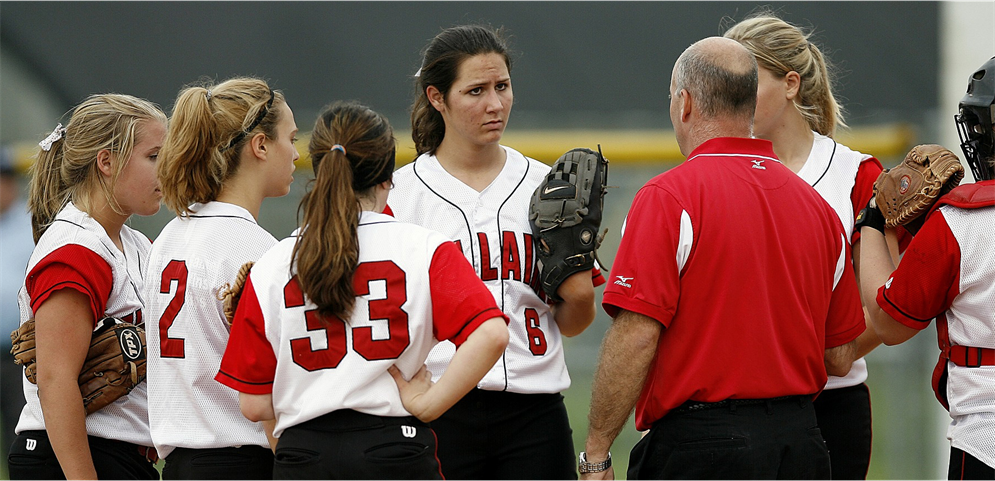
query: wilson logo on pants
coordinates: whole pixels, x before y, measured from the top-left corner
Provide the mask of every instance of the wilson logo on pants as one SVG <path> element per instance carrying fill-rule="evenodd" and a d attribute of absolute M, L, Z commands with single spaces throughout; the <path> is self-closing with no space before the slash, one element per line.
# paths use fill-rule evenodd
<path fill-rule="evenodd" d="M 403 436 L 407 438 L 414 438 L 416 435 L 416 428 L 412 426 L 403 425 L 401 426 L 402 434 Z"/>

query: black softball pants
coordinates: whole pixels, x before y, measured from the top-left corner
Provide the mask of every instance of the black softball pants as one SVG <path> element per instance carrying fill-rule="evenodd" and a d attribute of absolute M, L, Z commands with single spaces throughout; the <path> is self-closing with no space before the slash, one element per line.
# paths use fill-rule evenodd
<path fill-rule="evenodd" d="M 577 479 L 576 460 L 567 411 L 561 394 L 525 394 L 474 389 L 432 424 L 439 438 L 439 457 L 446 479 L 470 479 L 481 480 L 504 479 Z"/>
<path fill-rule="evenodd" d="M 339 410 L 286 429 L 279 439 L 274 459 L 273 479 L 442 479 L 436 452 L 435 434 L 429 426 L 413 417 L 384 417 L 365 414 L 350 410 Z"/>
<path fill-rule="evenodd" d="M 862 480 L 866 478 L 870 462 L 872 439 L 872 424 L 869 388 L 863 383 L 855 386 L 828 390 L 824 390 L 814 402 L 815 409 L 820 429 L 830 454 L 833 479 L 852 480 Z"/>
<path fill-rule="evenodd" d="M 168 480 L 199 479 L 225 479 L 236 480 L 240 479 L 251 480 L 272 479 L 273 469 L 273 452 L 267 447 L 251 445 L 247 446 L 201 449 L 176 448 L 166 457 L 161 479 Z"/>
<path fill-rule="evenodd" d="M 647 434 L 632 449 L 627 479 L 830 479 L 830 464 L 829 455 L 818 426 L 810 398 L 797 396 L 789 399 L 773 400 L 744 405 L 731 404 L 685 412 L 672 412 L 656 422 Z"/>
<path fill-rule="evenodd" d="M 159 473 L 154 467 L 154 462 L 139 453 L 140 446 L 126 442 L 106 439 L 88 435 L 89 446 L 98 478 L 103 479 L 138 480 L 159 480 Z M 17 435 L 10 449 L 8 460 L 9 475 L 12 480 L 27 479 L 66 479 L 46 432 L 47 431 L 25 431 Z"/>

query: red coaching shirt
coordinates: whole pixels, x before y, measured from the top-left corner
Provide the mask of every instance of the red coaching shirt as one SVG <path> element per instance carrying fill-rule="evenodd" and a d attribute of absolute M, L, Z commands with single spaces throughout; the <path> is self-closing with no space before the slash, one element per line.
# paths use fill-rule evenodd
<path fill-rule="evenodd" d="M 614 317 L 621 308 L 651 317 L 664 324 L 655 359 L 637 405 L 636 428 L 645 430 L 669 411 L 689 400 L 713 402 L 729 399 L 752 399 L 818 393 L 827 381 L 823 351 L 852 341 L 865 329 L 846 235 L 837 215 L 815 190 L 778 161 L 768 140 L 721 138 L 706 142 L 693 151 L 685 163 L 652 179 L 637 193 L 623 228 L 623 235 L 603 300 L 604 309 Z"/>

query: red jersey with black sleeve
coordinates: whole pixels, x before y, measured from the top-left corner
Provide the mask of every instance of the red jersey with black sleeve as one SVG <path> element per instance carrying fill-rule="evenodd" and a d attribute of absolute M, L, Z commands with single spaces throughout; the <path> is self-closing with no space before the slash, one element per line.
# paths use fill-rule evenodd
<path fill-rule="evenodd" d="M 649 316 L 664 325 L 654 361 L 636 408 L 636 428 L 646 429 L 672 409 L 689 400 L 711 403 L 727 399 L 751 399 L 819 393 L 827 382 L 823 351 L 853 341 L 865 329 L 846 234 L 838 216 L 813 188 L 778 161 L 768 140 L 718 137 L 699 146 L 683 164 L 650 180 L 637 194 L 623 227 L 623 235 L 603 300 L 604 309 L 614 317 L 622 309 Z"/>
<path fill-rule="evenodd" d="M 482 322 L 498 316 L 508 320 L 456 245 L 438 233 L 373 212 L 363 212 L 359 226 L 359 263 L 354 279 L 356 302 L 349 320 L 323 319 L 290 273 L 291 255 L 296 238 L 292 236 L 268 251 L 253 267 L 239 304 L 228 345 L 216 379 L 229 387 L 248 394 L 272 394 L 277 423 L 274 434 L 279 436 L 285 429 L 336 410 L 351 409 L 368 414 L 393 417 L 410 415 L 403 407 L 395 384 L 386 369 L 394 364 L 409 378 L 423 365 L 431 348 L 442 339 L 461 345 Z"/>
<path fill-rule="evenodd" d="M 72 289 L 88 297 L 93 323 L 107 316 L 116 317 L 137 324 L 143 324 L 144 301 L 141 294 L 144 284 L 144 270 L 147 266 L 151 243 L 144 235 L 124 225 L 120 234 L 123 250 L 117 248 L 98 222 L 69 203 L 58 215 L 39 240 L 28 263 L 24 286 L 18 297 L 22 324 L 32 318 L 39 307 L 54 293 L 63 289 Z M 128 442 L 144 446 L 152 446 L 148 419 L 147 386 L 144 381 L 127 395 L 86 417 L 87 434 L 99 437 Z M 15 431 L 44 430 L 45 426 L 36 386 L 25 379 L 23 384 L 26 403 Z"/>

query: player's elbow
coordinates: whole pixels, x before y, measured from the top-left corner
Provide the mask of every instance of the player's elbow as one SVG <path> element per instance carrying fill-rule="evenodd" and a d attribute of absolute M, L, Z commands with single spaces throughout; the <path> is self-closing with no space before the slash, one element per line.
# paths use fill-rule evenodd
<path fill-rule="evenodd" d="M 497 317 L 489 319 L 479 326 L 474 334 L 480 333 L 485 340 L 488 348 L 487 351 L 495 354 L 495 362 L 506 349 L 509 342 L 509 332 L 506 324 L 503 318 Z"/>
<path fill-rule="evenodd" d="M 266 395 L 260 395 L 240 393 L 239 398 L 240 409 L 244 417 L 249 420 L 255 422 L 270 420 L 276 418 L 272 404 L 272 396 L 268 394 Z"/>

